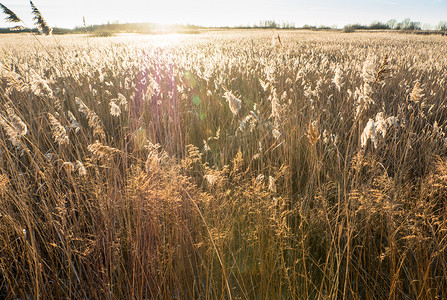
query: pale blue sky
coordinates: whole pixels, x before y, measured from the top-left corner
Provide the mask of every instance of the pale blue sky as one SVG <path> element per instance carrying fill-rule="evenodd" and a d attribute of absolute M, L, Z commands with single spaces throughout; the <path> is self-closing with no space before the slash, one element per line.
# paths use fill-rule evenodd
<path fill-rule="evenodd" d="M 67 27 L 82 26 L 82 16 L 85 16 L 87 24 L 98 24 L 115 21 L 126 22 L 151 22 L 169 24 L 183 24 L 187 23 L 208 26 L 218 26 L 251 25 L 256 24 L 261 20 L 290 21 L 299 26 L 306 24 L 319 26 L 324 25 L 342 27 L 347 24 L 358 23 L 369 25 L 373 21 L 385 22 L 393 18 L 399 21 L 407 17 L 419 22 L 435 25 L 442 20 L 447 21 L 447 0 L 343 0 L 219 0 L 164 0 L 160 1 L 146 0 L 69 0 L 34 0 L 33 2 L 40 10 L 50 26 Z M 31 11 L 27 0 L 0 0 L 0 2 L 12 10 L 30 26 L 32 25 Z M 4 21 L 4 15 L 1 14 L 0 28 L 8 26 Z"/>

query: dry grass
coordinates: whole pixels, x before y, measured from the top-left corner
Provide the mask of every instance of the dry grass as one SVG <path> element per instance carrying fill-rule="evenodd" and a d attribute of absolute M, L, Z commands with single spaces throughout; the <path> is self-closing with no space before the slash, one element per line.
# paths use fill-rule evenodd
<path fill-rule="evenodd" d="M 444 37 L 369 33 L 281 32 L 281 36 L 255 31 L 228 31 L 192 36 L 173 35 L 152 37 L 118 36 L 111 38 L 73 37 L 39 38 L 45 49 L 27 35 L 1 36 L 0 75 L 0 290 L 1 298 L 154 299 L 396 299 L 444 299 L 447 291 L 447 227 L 446 220 L 447 174 L 447 90 L 447 45 Z"/>

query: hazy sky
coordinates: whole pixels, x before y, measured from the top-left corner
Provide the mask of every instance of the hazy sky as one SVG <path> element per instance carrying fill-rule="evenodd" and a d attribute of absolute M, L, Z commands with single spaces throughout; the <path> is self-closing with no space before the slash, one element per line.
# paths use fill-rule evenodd
<path fill-rule="evenodd" d="M 87 24 L 98 24 L 115 21 L 126 22 L 151 22 L 167 24 L 192 24 L 209 26 L 236 25 L 250 25 L 257 24 L 261 20 L 290 21 L 299 26 L 306 24 L 319 26 L 324 25 L 342 27 L 347 24 L 358 23 L 369 25 L 373 21 L 385 22 L 393 18 L 399 21 L 405 18 L 410 18 L 414 21 L 435 25 L 442 20 L 447 20 L 447 0 L 318 0 L 189 0 L 164 0 L 160 1 L 146 0 L 69 0 L 34 0 L 33 2 L 41 12 L 50 26 L 67 27 L 82 26 L 82 16 L 85 16 Z M 26 22 L 28 26 L 32 26 L 31 11 L 27 0 L 0 0 L 0 2 L 13 11 Z M 0 27 L 7 27 L 2 13 Z"/>

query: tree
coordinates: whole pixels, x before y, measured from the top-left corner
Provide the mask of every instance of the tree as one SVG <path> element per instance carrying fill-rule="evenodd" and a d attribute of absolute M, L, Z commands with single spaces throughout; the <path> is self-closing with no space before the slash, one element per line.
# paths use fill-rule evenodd
<path fill-rule="evenodd" d="M 447 31 L 447 21 L 440 21 L 436 27 L 436 30 L 443 31 Z"/>
<path fill-rule="evenodd" d="M 390 27 L 386 24 L 376 21 L 370 24 L 369 29 L 374 29 L 378 30 L 385 29 L 390 29 Z"/>
<path fill-rule="evenodd" d="M 295 23 L 293 22 L 284 22 L 281 24 L 281 28 L 287 29 L 294 28 L 295 28 Z"/>
<path fill-rule="evenodd" d="M 279 28 L 279 24 L 276 21 L 272 20 L 267 20 L 265 21 L 261 21 L 260 23 L 260 27 L 263 28 Z"/>
<path fill-rule="evenodd" d="M 419 30 L 421 29 L 420 22 L 414 22 L 409 18 L 407 18 L 403 20 L 401 24 L 402 24 L 401 29 L 406 30 Z"/>
<path fill-rule="evenodd" d="M 402 23 L 402 29 L 407 30 L 405 29 L 410 29 L 411 19 L 407 18 L 403 20 Z"/>
<path fill-rule="evenodd" d="M 396 29 L 397 21 L 396 19 L 390 19 L 387 23 L 388 27 L 391 29 Z"/>

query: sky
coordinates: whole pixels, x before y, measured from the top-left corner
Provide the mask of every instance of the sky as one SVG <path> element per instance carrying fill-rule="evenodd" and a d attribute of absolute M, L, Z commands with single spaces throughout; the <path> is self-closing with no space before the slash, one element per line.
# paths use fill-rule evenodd
<path fill-rule="evenodd" d="M 426 24 L 436 25 L 441 21 L 447 21 L 447 0 L 294 0 L 163 0 L 69 0 L 34 0 L 33 2 L 40 11 L 50 26 L 70 28 L 81 25 L 84 16 L 88 25 L 119 21 L 120 23 L 133 22 L 149 22 L 165 24 L 190 24 L 208 26 L 231 26 L 259 24 L 260 20 L 274 20 L 278 22 L 292 22 L 297 26 L 307 25 L 316 26 L 331 26 L 336 25 L 340 28 L 347 24 L 358 23 L 368 25 L 375 21 L 385 22 L 392 18 L 400 21 L 406 18 Z M 18 15 L 30 28 L 33 24 L 29 2 L 25 0 L 0 0 L 0 2 Z M 10 26 L 4 20 L 5 15 L 1 12 L 0 28 Z"/>

